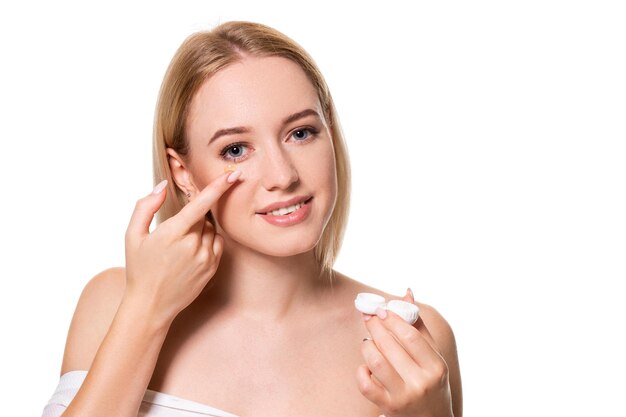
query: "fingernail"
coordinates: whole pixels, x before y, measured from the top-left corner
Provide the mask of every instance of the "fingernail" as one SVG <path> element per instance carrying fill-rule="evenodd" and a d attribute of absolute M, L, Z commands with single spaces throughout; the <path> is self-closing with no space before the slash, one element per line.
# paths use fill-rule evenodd
<path fill-rule="evenodd" d="M 367 314 L 363 314 L 363 317 L 364 321 L 369 321 L 372 317 L 372 315 Z"/>
<path fill-rule="evenodd" d="M 168 181 L 166 180 L 164 180 L 155 186 L 152 192 L 154 194 L 158 194 L 162 192 L 166 186 Z"/>
<path fill-rule="evenodd" d="M 238 170 L 236 171 L 234 171 L 228 176 L 227 181 L 229 183 L 234 183 L 240 176 L 242 172 Z"/>
<path fill-rule="evenodd" d="M 411 289 L 412 288 L 407 288 L 407 292 L 410 296 L 413 301 L 415 301 L 414 295 Z"/>
<path fill-rule="evenodd" d="M 385 319 L 387 316 L 387 312 L 386 310 L 379 307 L 376 310 L 376 315 L 381 319 Z"/>

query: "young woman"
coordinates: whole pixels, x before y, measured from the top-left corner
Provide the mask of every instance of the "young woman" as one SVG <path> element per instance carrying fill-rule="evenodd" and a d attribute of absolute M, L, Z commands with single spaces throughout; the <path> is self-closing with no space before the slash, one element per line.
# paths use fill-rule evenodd
<path fill-rule="evenodd" d="M 155 190 L 137 202 L 126 233 L 126 266 L 103 271 L 91 280 L 81 294 L 68 336 L 59 387 L 44 411 L 44 416 L 233 416 L 351 416 L 374 417 L 461 416 L 461 382 L 453 333 L 445 321 L 433 308 L 419 302 L 420 319 L 412 326 L 393 313 L 379 309 L 375 316 L 357 312 L 353 301 L 360 292 L 374 292 L 386 298 L 415 302 L 410 289 L 402 298 L 387 294 L 331 270 L 340 246 L 348 212 L 349 186 L 349 163 L 333 101 L 323 78 L 312 59 L 295 42 L 267 26 L 244 22 L 229 22 L 189 37 L 176 53 L 164 79 L 156 112 L 154 143 Z M 158 226 L 150 233 L 148 227 L 158 210 Z"/>

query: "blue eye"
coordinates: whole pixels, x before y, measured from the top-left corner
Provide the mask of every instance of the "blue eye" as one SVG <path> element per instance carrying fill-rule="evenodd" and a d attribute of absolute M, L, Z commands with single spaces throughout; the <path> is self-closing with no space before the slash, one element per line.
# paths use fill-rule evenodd
<path fill-rule="evenodd" d="M 303 142 L 309 140 L 307 139 L 312 139 L 318 132 L 318 131 L 312 128 L 308 127 L 306 128 L 301 128 L 296 130 L 292 132 L 291 136 L 295 139 L 296 142 Z"/>
<path fill-rule="evenodd" d="M 293 137 L 299 140 L 303 140 L 307 138 L 308 137 L 310 133 L 308 130 L 304 129 L 301 129 L 294 131 L 292 134 Z"/>
<path fill-rule="evenodd" d="M 247 157 L 247 153 L 248 153 L 246 145 L 241 143 L 235 143 L 227 146 L 220 152 L 220 156 L 225 160 L 234 162 L 238 162 Z"/>

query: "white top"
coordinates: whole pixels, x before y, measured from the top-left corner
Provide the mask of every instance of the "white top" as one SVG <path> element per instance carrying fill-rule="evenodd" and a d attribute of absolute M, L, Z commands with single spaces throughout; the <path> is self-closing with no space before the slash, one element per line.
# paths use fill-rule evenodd
<path fill-rule="evenodd" d="M 148 389 L 145 393 L 139 410 L 138 417 L 196 417 L 200 416 L 223 417 L 239 417 L 235 415 L 200 403 L 159 392 Z M 57 417 L 61 416 L 78 391 L 84 380 L 88 371 L 79 370 L 65 373 L 61 377 L 58 385 L 53 395 L 44 409 L 42 417 Z"/>

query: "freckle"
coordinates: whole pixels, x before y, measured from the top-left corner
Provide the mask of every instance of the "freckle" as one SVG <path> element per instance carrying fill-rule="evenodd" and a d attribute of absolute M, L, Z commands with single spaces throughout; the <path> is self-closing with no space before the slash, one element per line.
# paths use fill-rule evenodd
<path fill-rule="evenodd" d="M 237 170 L 237 166 L 233 164 L 230 164 L 225 167 L 224 168 L 224 172 L 233 172 Z"/>

